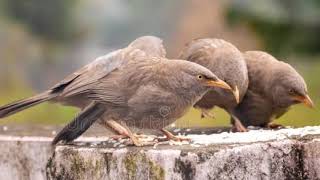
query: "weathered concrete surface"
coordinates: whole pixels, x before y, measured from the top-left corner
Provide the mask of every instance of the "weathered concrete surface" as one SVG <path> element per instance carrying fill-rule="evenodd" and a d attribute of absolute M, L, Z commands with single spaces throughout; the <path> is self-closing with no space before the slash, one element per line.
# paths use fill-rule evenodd
<path fill-rule="evenodd" d="M 46 175 L 45 168 L 49 158 L 52 154 L 53 150 L 50 146 L 50 142 L 51 138 L 29 137 L 20 137 L 4 136 L 0 136 L 0 180 L 41 180 L 46 179 Z"/>
<path fill-rule="evenodd" d="M 111 144 L 94 144 L 88 147 L 78 143 L 70 145 L 57 146 L 53 155 L 50 159 L 47 165 L 47 174 L 49 179 L 320 179 L 320 127 L 306 127 L 306 128 L 272 131 L 253 131 L 246 133 L 224 133 L 213 135 L 195 135 L 189 136 L 195 141 L 191 144 L 178 146 L 162 145 L 155 147 L 146 147 L 142 148 L 117 146 L 117 148 L 113 148 Z"/>
<path fill-rule="evenodd" d="M 161 145 L 141 148 L 125 146 L 121 143 L 113 142 L 106 137 L 85 137 L 72 144 L 57 146 L 54 150 L 50 145 L 52 138 L 46 137 L 15 136 L 5 135 L 0 135 L 0 180 L 28 180 L 57 179 L 320 179 L 320 127 L 308 127 L 296 129 L 286 129 L 275 131 L 255 130 L 245 133 L 222 133 L 207 135 L 205 130 L 203 135 L 188 135 L 194 142 L 190 144 L 174 145 Z M 178 133 L 193 133 L 187 128 L 185 131 L 173 130 Z"/>

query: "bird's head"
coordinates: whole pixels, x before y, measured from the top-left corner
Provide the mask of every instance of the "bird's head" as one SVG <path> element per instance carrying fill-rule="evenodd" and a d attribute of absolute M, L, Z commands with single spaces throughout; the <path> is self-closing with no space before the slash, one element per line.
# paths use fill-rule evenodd
<path fill-rule="evenodd" d="M 243 97 L 248 87 L 248 73 L 246 64 L 244 58 L 242 54 L 235 46 L 228 42 L 221 39 L 204 38 L 206 39 L 198 39 L 194 40 L 187 44 L 183 51 L 180 53 L 180 58 L 202 65 L 210 70 L 221 79 L 227 83 L 231 88 L 231 92 L 234 95 L 237 105 Z M 216 89 L 213 91 L 219 91 L 219 94 L 226 94 L 225 90 Z M 225 97 L 224 95 L 220 97 Z"/>
<path fill-rule="evenodd" d="M 219 73 L 216 75 L 232 87 L 232 92 L 235 97 L 236 103 L 238 104 L 244 96 L 247 90 L 248 86 L 248 72 L 246 64 L 241 52 L 237 50 L 233 50 L 229 49 L 228 51 L 219 51 L 221 52 L 220 54 L 217 50 L 216 56 L 217 62 L 220 63 L 215 71 L 212 71 Z"/>
<path fill-rule="evenodd" d="M 155 36 L 142 36 L 133 41 L 133 42 L 129 44 L 129 47 L 131 47 L 142 50 L 143 51 L 149 56 L 160 57 L 165 57 L 166 55 L 166 51 L 163 45 L 163 40 Z"/>
<path fill-rule="evenodd" d="M 216 87 L 229 90 L 233 90 L 232 89 L 229 84 L 224 81 L 220 79 L 216 76 L 215 75 L 213 76 L 209 74 L 207 74 L 203 72 L 199 71 L 200 72 L 194 72 L 198 75 L 194 76 L 196 77 L 197 84 L 199 84 L 206 87 Z"/>
<path fill-rule="evenodd" d="M 291 105 L 302 103 L 308 107 L 313 108 L 314 106 L 313 102 L 309 96 L 307 91 L 307 87 L 305 82 L 304 80 L 298 72 L 288 64 L 286 63 L 281 62 L 278 67 L 277 66 L 274 70 L 275 72 L 273 77 L 271 81 L 271 85 L 272 85 L 269 91 L 273 91 L 273 100 L 279 105 L 284 107 L 288 107 Z"/>
<path fill-rule="evenodd" d="M 195 63 L 182 60 L 172 60 L 167 62 L 168 63 L 177 65 L 179 66 L 172 66 L 176 68 L 177 69 L 171 69 L 171 71 L 175 71 L 176 76 L 175 80 L 172 81 L 176 89 L 177 88 L 183 88 L 187 90 L 188 91 L 192 91 L 194 92 L 198 91 L 202 91 L 206 92 L 208 90 L 213 87 L 216 87 L 224 89 L 231 90 L 231 88 L 227 83 L 220 79 L 208 69 L 200 65 Z"/>

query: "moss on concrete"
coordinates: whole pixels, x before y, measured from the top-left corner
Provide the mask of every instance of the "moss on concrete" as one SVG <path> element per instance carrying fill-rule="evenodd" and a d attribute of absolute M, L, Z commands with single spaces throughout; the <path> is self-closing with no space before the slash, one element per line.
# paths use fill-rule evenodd
<path fill-rule="evenodd" d="M 123 161 L 126 169 L 127 171 L 127 175 L 129 180 L 133 180 L 136 179 L 136 175 L 139 170 L 138 168 L 146 168 L 144 169 L 139 169 L 143 171 L 148 171 L 147 175 L 148 174 L 149 175 L 148 179 L 155 180 L 161 180 L 165 179 L 165 173 L 163 168 L 147 157 L 145 153 L 143 152 L 129 152 L 125 157 Z"/>
<path fill-rule="evenodd" d="M 182 179 L 186 180 L 190 180 L 194 179 L 195 174 L 196 170 L 195 167 L 193 167 L 192 163 L 188 161 L 184 161 L 180 158 L 176 158 L 175 162 L 175 166 L 174 171 L 180 174 L 181 174 Z"/>

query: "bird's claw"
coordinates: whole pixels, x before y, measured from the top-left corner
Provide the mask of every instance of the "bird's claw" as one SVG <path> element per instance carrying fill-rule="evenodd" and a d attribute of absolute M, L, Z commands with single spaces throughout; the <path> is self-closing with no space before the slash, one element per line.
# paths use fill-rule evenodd
<path fill-rule="evenodd" d="M 140 137 L 140 134 L 139 136 L 135 135 L 131 137 L 130 138 L 131 141 L 128 142 L 127 145 L 133 145 L 138 147 L 145 146 L 151 146 L 155 145 L 158 141 L 155 141 L 155 138 L 154 138 L 150 140 L 148 136 L 144 135 Z M 144 139 L 146 140 L 143 140 Z"/>
<path fill-rule="evenodd" d="M 164 129 L 160 130 L 163 132 L 166 137 L 167 138 L 158 139 L 163 141 L 165 140 L 169 141 L 172 140 L 178 142 L 188 141 L 188 142 L 192 141 L 190 138 L 178 136 L 173 135 L 172 133 Z"/>
<path fill-rule="evenodd" d="M 248 129 L 245 127 L 243 125 L 240 121 L 236 120 L 235 121 L 233 125 L 232 130 L 234 132 L 248 132 Z"/>
<path fill-rule="evenodd" d="M 124 135 L 114 135 L 109 138 L 115 140 L 125 139 L 130 138 L 128 136 Z"/>
<path fill-rule="evenodd" d="M 286 127 L 280 124 L 274 123 L 269 123 L 267 126 L 267 128 L 272 129 L 281 129 Z"/>
<path fill-rule="evenodd" d="M 174 136 L 170 138 L 167 139 L 170 140 L 171 140 L 179 142 L 185 141 L 190 142 L 192 141 L 192 139 L 185 137 Z"/>

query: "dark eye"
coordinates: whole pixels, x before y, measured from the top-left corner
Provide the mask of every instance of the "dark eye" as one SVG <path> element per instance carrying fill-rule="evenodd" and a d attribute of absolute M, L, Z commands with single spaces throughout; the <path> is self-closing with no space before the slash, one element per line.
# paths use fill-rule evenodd
<path fill-rule="evenodd" d="M 290 94 L 294 94 L 295 93 L 294 89 L 290 89 L 289 92 Z"/>
<path fill-rule="evenodd" d="M 202 75 L 198 75 L 197 78 L 199 79 L 203 79 L 203 76 Z"/>

